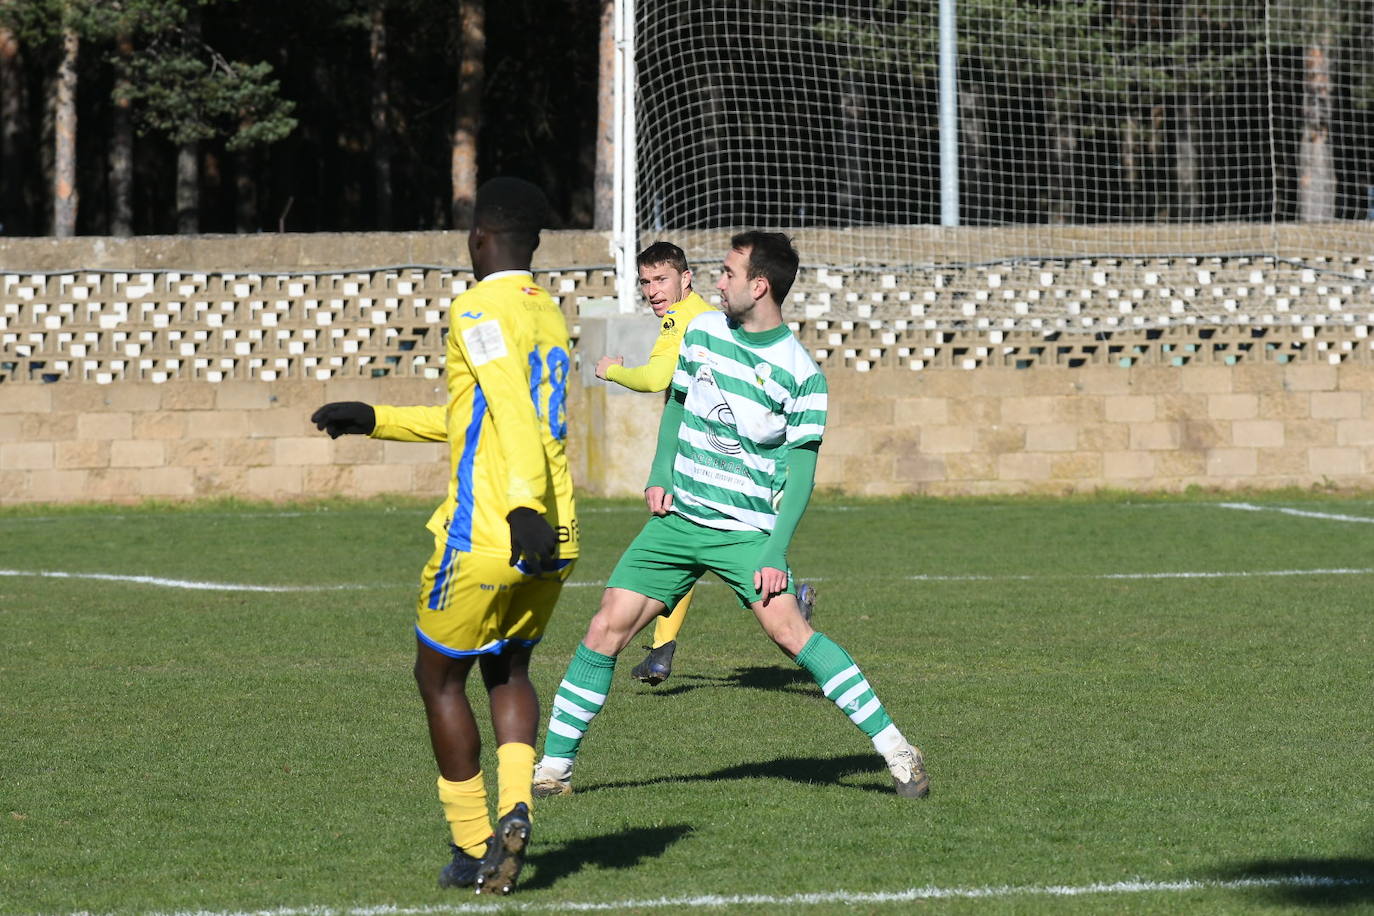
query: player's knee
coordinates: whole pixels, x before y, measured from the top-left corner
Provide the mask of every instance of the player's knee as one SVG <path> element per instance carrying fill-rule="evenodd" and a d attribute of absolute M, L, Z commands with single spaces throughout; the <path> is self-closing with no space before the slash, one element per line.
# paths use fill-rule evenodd
<path fill-rule="evenodd" d="M 619 628 L 616 624 L 614 613 L 603 607 L 589 622 L 583 642 L 589 649 L 602 654 L 617 655 L 621 647 Z"/>
<path fill-rule="evenodd" d="M 799 618 L 794 620 L 786 619 L 770 618 L 764 621 L 765 632 L 783 652 L 794 658 L 804 647 L 814 631 L 807 622 Z"/>

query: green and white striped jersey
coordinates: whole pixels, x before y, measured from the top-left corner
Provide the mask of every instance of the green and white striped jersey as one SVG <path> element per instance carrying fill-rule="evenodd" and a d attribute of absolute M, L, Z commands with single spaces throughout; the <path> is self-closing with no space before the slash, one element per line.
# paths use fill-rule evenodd
<path fill-rule="evenodd" d="M 822 440 L 827 416 L 828 394 L 827 381 L 808 352 L 786 326 L 754 334 L 730 327 L 723 312 L 707 312 L 692 320 L 684 335 L 671 388 L 686 395 L 673 470 L 673 511 L 699 524 L 716 529 L 772 531 L 785 479 L 784 453 L 795 446 Z"/>

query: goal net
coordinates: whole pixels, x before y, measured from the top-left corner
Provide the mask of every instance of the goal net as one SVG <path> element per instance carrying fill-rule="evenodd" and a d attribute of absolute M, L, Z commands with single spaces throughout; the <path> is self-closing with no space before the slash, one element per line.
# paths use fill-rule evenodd
<path fill-rule="evenodd" d="M 723 232 L 744 227 L 780 228 L 796 234 L 804 262 L 812 266 L 908 268 L 1056 258 L 1243 257 L 1298 260 L 1363 276 L 1362 255 L 1374 252 L 1374 181 L 1370 153 L 1374 120 L 1374 2 L 1364 0 L 957 0 L 951 37 L 957 65 L 953 107 L 942 124 L 939 0 L 640 0 L 635 9 L 637 173 L 635 215 L 640 240 L 664 237 L 681 243 L 695 260 L 716 261 Z"/>

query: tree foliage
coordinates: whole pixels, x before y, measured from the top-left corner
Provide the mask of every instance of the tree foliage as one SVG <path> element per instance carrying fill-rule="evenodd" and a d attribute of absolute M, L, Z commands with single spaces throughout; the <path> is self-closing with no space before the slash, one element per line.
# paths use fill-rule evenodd
<path fill-rule="evenodd" d="M 273 67 L 265 61 L 252 64 L 230 62 L 209 45 L 159 38 L 126 63 L 118 64 L 128 80 L 116 95 L 134 102 L 142 124 L 162 133 L 176 144 L 224 136 L 229 152 L 272 143 L 285 138 L 295 127 L 298 121 L 291 115 L 296 103 L 280 96 L 280 82 L 272 77 Z"/>

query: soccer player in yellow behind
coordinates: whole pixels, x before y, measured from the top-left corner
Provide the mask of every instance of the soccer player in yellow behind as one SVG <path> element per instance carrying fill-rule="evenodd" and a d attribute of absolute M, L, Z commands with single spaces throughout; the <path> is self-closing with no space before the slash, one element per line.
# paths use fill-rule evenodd
<path fill-rule="evenodd" d="M 696 316 L 713 308 L 692 289 L 692 273 L 681 248 L 667 241 L 657 241 L 638 254 L 636 261 L 640 288 L 656 318 L 661 321 L 661 329 L 646 365 L 626 368 L 623 356 L 602 356 L 595 367 L 597 377 L 639 392 L 666 391 L 676 366 L 683 331 Z M 670 676 L 677 636 L 682 626 L 694 592 L 689 590 L 668 616 L 658 617 L 648 656 L 630 672 L 632 677 L 652 686 L 661 683 Z"/>
<path fill-rule="evenodd" d="M 570 340 L 563 314 L 548 293 L 534 283 L 530 261 L 549 213 L 544 192 L 521 179 L 497 178 L 479 188 L 468 246 L 477 284 L 452 301 L 446 355 L 447 405 L 398 407 L 339 401 L 320 407 L 311 420 L 334 438 L 350 432 L 390 440 L 450 443 L 451 471 L 447 497 L 426 525 L 435 535 L 434 553 L 424 568 L 417 608 L 415 677 L 422 697 L 439 774 L 438 795 L 452 834 L 452 860 L 439 874 L 440 887 L 476 887 L 479 893 L 510 893 L 523 864 L 531 827 L 531 778 L 540 705 L 528 674 L 531 650 L 540 639 L 580 549 L 572 483 L 564 448 Z M 466 693 L 466 680 L 475 663 L 488 693 L 497 749 L 498 824 L 493 834 L 480 758 L 481 735 Z"/>
<path fill-rule="evenodd" d="M 638 367 L 625 367 L 623 356 L 601 356 L 595 368 L 597 377 L 639 392 L 666 392 L 676 368 L 682 336 L 688 324 L 699 315 L 714 309 L 692 287 L 693 274 L 681 247 L 666 241 L 656 241 L 638 254 L 636 259 L 640 289 L 656 318 L 661 321 L 661 330 L 646 364 Z M 670 676 L 677 639 L 693 597 L 694 589 L 688 591 L 668 615 L 657 618 L 649 654 L 630 671 L 632 678 L 655 687 Z M 815 597 L 815 588 L 804 583 L 799 586 L 798 596 L 805 617 L 809 620 Z"/>

